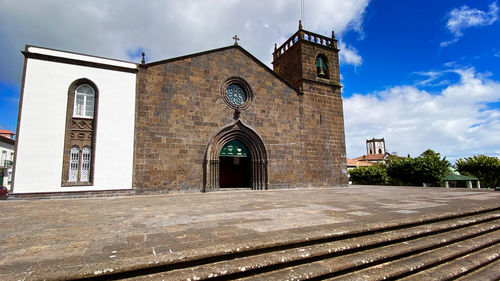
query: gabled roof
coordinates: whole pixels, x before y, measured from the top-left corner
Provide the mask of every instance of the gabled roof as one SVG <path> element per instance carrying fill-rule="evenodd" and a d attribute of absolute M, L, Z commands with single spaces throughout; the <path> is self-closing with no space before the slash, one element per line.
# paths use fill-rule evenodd
<path fill-rule="evenodd" d="M 8 134 L 15 135 L 15 133 L 11 131 L 7 130 L 0 130 L 0 134 Z"/>
<path fill-rule="evenodd" d="M 236 49 L 240 51 L 245 55 L 262 67 L 263 69 L 284 83 L 298 94 L 302 94 L 301 91 L 294 86 L 286 80 L 277 74 L 271 69 L 254 56 L 239 45 L 233 45 L 224 47 L 187 55 L 182 56 L 164 60 L 153 62 L 140 65 L 140 67 L 146 67 L 164 64 L 177 61 L 186 59 L 224 51 L 231 49 Z"/>
<path fill-rule="evenodd" d="M 354 160 L 361 161 L 381 161 L 385 159 L 386 155 L 387 154 L 369 154 L 354 158 L 353 158 Z"/>
<path fill-rule="evenodd" d="M 354 159 L 346 158 L 347 166 L 348 167 L 363 167 L 372 166 L 373 164 L 373 163 L 366 161 L 358 161 Z"/>
<path fill-rule="evenodd" d="M 473 181 L 478 180 L 478 178 L 461 175 L 449 174 L 443 179 L 446 181 Z"/>

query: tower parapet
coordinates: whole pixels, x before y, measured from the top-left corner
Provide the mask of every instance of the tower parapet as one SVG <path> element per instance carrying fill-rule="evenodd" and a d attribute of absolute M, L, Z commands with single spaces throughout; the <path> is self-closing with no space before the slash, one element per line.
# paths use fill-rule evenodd
<path fill-rule="evenodd" d="M 335 49 L 336 51 L 340 51 L 337 48 L 337 41 L 335 37 L 334 31 L 332 31 L 331 38 L 329 37 L 318 34 L 302 29 L 301 21 L 299 21 L 299 30 L 294 34 L 278 48 L 275 43 L 275 49 L 273 53 L 273 60 L 276 61 L 279 56 L 280 56 L 290 48 L 294 45 L 300 41 L 305 41 L 321 45 L 327 47 Z"/>
<path fill-rule="evenodd" d="M 340 88 L 339 64 L 337 42 L 333 30 L 331 37 L 321 35 L 303 29 L 299 20 L 299 29 L 287 40 L 279 47 L 275 43 L 275 49 L 273 53 L 273 67 L 275 72 L 301 90 L 304 82 L 315 82 Z"/>

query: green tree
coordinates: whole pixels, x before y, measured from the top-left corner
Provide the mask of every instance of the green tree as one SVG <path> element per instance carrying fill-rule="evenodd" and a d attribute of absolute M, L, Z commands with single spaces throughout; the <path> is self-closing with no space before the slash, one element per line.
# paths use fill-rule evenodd
<path fill-rule="evenodd" d="M 375 165 L 364 167 L 358 167 L 353 169 L 348 172 L 350 176 L 350 180 L 355 184 L 370 185 L 386 185 L 388 182 L 388 178 L 386 170 L 385 165 L 381 164 L 373 164 Z"/>
<path fill-rule="evenodd" d="M 425 183 L 433 185 L 438 185 L 442 182 L 449 171 L 449 167 L 452 165 L 446 159 L 446 157 L 441 158 L 439 153 L 437 153 L 430 149 L 428 149 L 415 159 L 416 163 L 417 174 L 420 179 L 422 183 Z"/>
<path fill-rule="evenodd" d="M 500 182 L 500 159 L 496 157 L 492 157 L 484 155 L 475 155 L 477 156 L 468 157 L 464 159 L 461 158 L 456 161 L 455 165 L 459 173 L 476 177 L 479 179 L 482 186 L 492 188 L 499 186 Z"/>
<path fill-rule="evenodd" d="M 390 161 L 387 166 L 387 173 L 390 179 L 390 182 L 395 185 L 418 185 L 418 180 L 415 174 L 415 160 L 410 157 L 405 158 L 395 158 Z"/>
<path fill-rule="evenodd" d="M 410 157 L 397 159 L 393 159 L 388 164 L 387 169 L 387 173 L 393 184 L 402 185 L 421 185 L 424 183 L 432 185 L 438 185 L 442 182 L 448 171 L 450 164 L 445 157 L 441 158 L 440 154 L 428 149 L 419 156 L 415 158 Z"/>

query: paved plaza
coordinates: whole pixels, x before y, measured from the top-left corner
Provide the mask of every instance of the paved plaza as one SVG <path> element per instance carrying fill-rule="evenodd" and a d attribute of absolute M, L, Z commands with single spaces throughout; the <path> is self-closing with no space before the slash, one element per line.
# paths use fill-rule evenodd
<path fill-rule="evenodd" d="M 232 252 L 312 238 L 358 232 L 407 222 L 412 223 L 451 214 L 457 214 L 500 207 L 500 193 L 489 190 L 363 186 L 353 186 L 346 188 L 298 189 L 262 191 L 226 191 L 207 193 L 128 196 L 119 197 L 36 200 L 16 200 L 0 201 L 0 280 L 29 280 L 48 278 L 78 277 L 139 267 L 151 264 L 162 264 L 197 256 L 206 256 L 221 251 Z"/>

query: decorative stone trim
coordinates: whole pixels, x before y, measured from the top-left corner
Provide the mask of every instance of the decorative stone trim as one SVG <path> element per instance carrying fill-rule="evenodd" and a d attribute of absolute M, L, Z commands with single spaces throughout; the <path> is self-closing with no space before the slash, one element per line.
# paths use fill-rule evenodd
<path fill-rule="evenodd" d="M 223 128 L 214 136 L 210 140 L 205 151 L 203 166 L 204 173 L 203 192 L 219 190 L 219 154 L 223 146 L 230 141 L 237 140 L 245 145 L 250 155 L 252 168 L 251 183 L 252 190 L 265 190 L 268 186 L 268 171 L 267 167 L 268 161 L 266 149 L 261 137 L 252 129 L 245 125 L 240 119 Z"/>
<path fill-rule="evenodd" d="M 243 79 L 238 77 L 232 77 L 228 79 L 221 85 L 221 95 L 224 102 L 231 108 L 240 111 L 247 109 L 250 106 L 254 96 L 253 93 L 252 89 L 248 83 Z M 229 101 L 226 94 L 226 91 L 227 87 L 231 84 L 236 84 L 240 85 L 243 89 L 246 95 L 246 99 L 244 103 L 241 105 L 236 105 Z"/>

